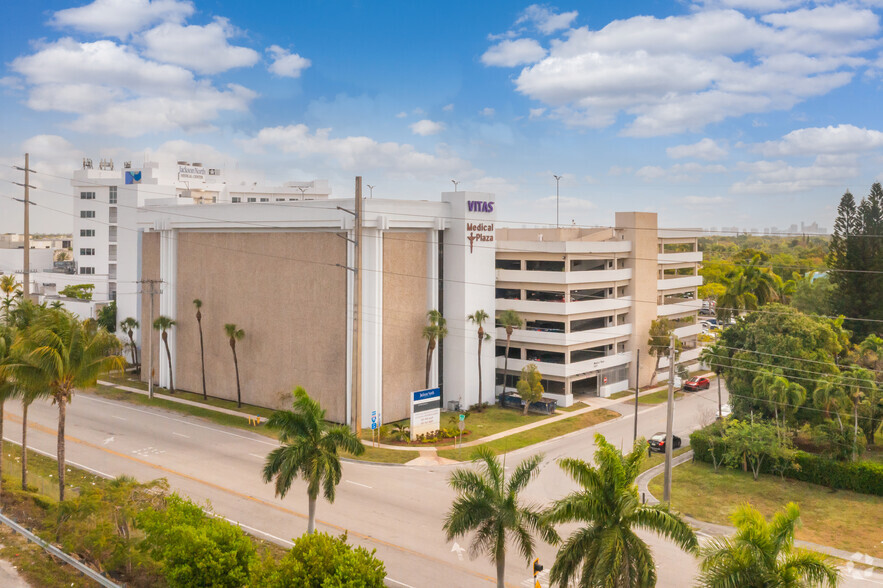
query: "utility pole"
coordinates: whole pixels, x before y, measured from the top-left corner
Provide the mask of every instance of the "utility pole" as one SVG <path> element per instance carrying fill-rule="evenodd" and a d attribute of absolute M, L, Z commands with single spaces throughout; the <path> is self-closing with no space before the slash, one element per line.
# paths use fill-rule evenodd
<path fill-rule="evenodd" d="M 556 181 L 556 228 L 560 228 L 559 221 L 559 212 L 560 208 L 559 193 L 559 185 L 560 179 L 564 176 L 553 175 Z"/>
<path fill-rule="evenodd" d="M 355 267 L 354 276 L 354 314 L 353 337 L 353 398 L 352 402 L 353 414 L 353 428 L 356 435 L 361 437 L 361 364 L 362 288 L 361 278 L 362 264 L 362 177 L 358 175 L 355 179 L 355 224 L 354 263 Z"/>
<path fill-rule="evenodd" d="M 633 442 L 637 440 L 638 424 L 638 405 L 639 401 L 640 379 L 640 350 L 636 349 L 636 374 L 635 397 L 634 431 Z"/>
<path fill-rule="evenodd" d="M 30 295 L 30 240 L 29 217 L 29 207 L 32 204 L 29 199 L 29 189 L 34 187 L 29 185 L 29 175 L 32 171 L 29 167 L 29 153 L 25 153 L 25 163 L 24 168 L 14 166 L 16 169 L 24 172 L 24 183 L 13 182 L 13 183 L 24 187 L 24 199 L 14 198 L 24 203 L 24 216 L 23 220 L 24 228 L 23 271 L 23 298 L 28 299 Z"/>
<path fill-rule="evenodd" d="M 161 289 L 157 289 L 155 285 L 163 283 L 161 280 L 149 279 L 151 280 L 140 280 L 139 283 L 149 285 L 150 289 L 146 292 L 150 295 L 150 307 L 148 320 L 146 326 L 142 320 L 141 332 L 142 336 L 146 331 L 148 339 L 148 397 L 153 400 L 153 384 L 154 380 L 153 359 L 153 345 L 152 328 L 154 317 L 155 294 L 162 294 Z M 142 375 L 144 370 L 142 365 Z"/>
<path fill-rule="evenodd" d="M 673 432 L 674 388 L 675 360 L 675 336 L 673 332 L 670 337 L 669 360 L 669 371 L 668 392 L 665 452 L 664 481 L 664 487 L 663 502 L 671 504 L 671 489 Z"/>
<path fill-rule="evenodd" d="M 719 414 L 719 418 L 723 419 L 722 414 L 722 406 L 721 383 L 721 378 L 722 378 L 721 374 L 718 374 L 717 377 L 718 399 Z"/>

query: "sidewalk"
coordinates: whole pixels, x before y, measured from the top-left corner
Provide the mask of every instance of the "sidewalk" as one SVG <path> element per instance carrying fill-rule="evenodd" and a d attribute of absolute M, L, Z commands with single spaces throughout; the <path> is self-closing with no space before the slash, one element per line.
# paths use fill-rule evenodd
<path fill-rule="evenodd" d="M 258 424 L 265 422 L 265 418 L 247 413 L 215 406 L 205 403 L 188 400 L 170 395 L 157 393 L 155 392 L 152 396 L 159 399 L 209 410 L 247 419 L 248 421 Z M 137 388 L 115 384 L 110 382 L 99 380 L 97 384 L 110 387 L 125 391 L 139 394 L 143 396 L 148 396 L 148 392 Z"/>
<path fill-rule="evenodd" d="M 883 559 L 847 551 L 806 541 L 795 540 L 795 545 L 847 561 L 857 562 L 866 565 L 883 568 Z M 646 497 L 647 504 L 659 504 L 659 500 L 651 494 L 648 488 L 650 481 L 664 471 L 664 462 L 641 473 L 636 480 L 639 493 L 642 497 Z M 702 521 L 686 515 L 683 517 L 700 533 L 709 536 L 719 536 L 732 535 L 735 531 L 734 527 Z M 672 459 L 672 467 L 691 460 L 694 452 L 690 450 Z"/>

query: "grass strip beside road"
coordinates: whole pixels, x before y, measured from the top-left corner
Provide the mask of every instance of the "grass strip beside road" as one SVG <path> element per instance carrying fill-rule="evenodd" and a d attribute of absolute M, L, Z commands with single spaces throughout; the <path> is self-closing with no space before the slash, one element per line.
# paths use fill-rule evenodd
<path fill-rule="evenodd" d="M 768 517 L 792 500 L 800 506 L 802 526 L 797 532 L 797 538 L 815 543 L 881 558 L 883 554 L 880 531 L 883 527 L 883 498 L 841 490 L 835 491 L 825 487 L 763 474 L 756 482 L 750 473 L 722 468 L 716 473 L 711 465 L 698 462 L 681 464 L 673 469 L 672 504 L 676 509 L 697 519 L 714 523 L 731 525 L 728 517 L 738 505 L 748 502 Z M 652 480 L 648 488 L 654 496 L 661 497 L 663 478 L 661 474 Z"/>
<path fill-rule="evenodd" d="M 620 413 L 602 408 L 534 428 L 520 433 L 489 442 L 482 445 L 491 449 L 495 454 L 499 454 L 528 446 L 557 437 L 619 417 Z M 439 450 L 438 455 L 444 458 L 465 461 L 469 461 L 476 447 L 469 447 L 461 449 Z"/>
<path fill-rule="evenodd" d="M 644 472 L 657 465 L 664 463 L 665 457 L 665 452 L 653 452 L 649 458 L 645 458 L 641 465 L 640 472 Z M 673 458 L 689 450 L 690 446 L 682 446 L 682 447 L 673 451 Z"/>
<path fill-rule="evenodd" d="M 666 402 L 668 398 L 668 390 L 661 390 L 659 391 L 641 396 L 639 396 L 639 404 L 660 404 Z M 675 391 L 674 396 L 675 400 L 679 399 L 684 396 L 683 392 Z"/>
<path fill-rule="evenodd" d="M 408 451 L 366 446 L 365 451 L 361 456 L 356 456 L 346 453 L 342 453 L 343 457 L 356 460 L 369 462 L 403 464 L 419 457 L 419 451 Z"/>

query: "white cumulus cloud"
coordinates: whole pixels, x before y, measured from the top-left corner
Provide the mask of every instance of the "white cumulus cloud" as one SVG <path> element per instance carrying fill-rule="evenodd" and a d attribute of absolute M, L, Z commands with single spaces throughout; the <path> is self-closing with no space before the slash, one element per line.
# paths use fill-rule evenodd
<path fill-rule="evenodd" d="M 441 132 L 445 129 L 444 123 L 433 121 L 428 119 L 424 119 L 411 124 L 409 127 L 413 133 L 421 136 L 425 136 L 437 134 Z"/>
<path fill-rule="evenodd" d="M 675 159 L 691 158 L 702 159 L 708 161 L 715 161 L 725 158 L 728 154 L 727 149 L 721 146 L 715 141 L 709 138 L 705 138 L 693 144 L 675 146 L 666 148 L 666 152 L 669 157 Z"/>
<path fill-rule="evenodd" d="M 196 11 L 192 2 L 175 0 L 97 0 L 84 6 L 70 8 L 54 12 L 49 23 L 60 28 L 71 28 L 82 32 L 124 39 L 131 34 L 148 28 L 160 22 L 180 23 Z"/>
<path fill-rule="evenodd" d="M 236 32 L 227 19 L 216 17 L 213 22 L 203 26 L 172 23 L 164 23 L 141 34 L 139 40 L 144 48 L 144 55 L 159 62 L 176 64 L 203 74 L 214 74 L 234 68 L 254 65 L 261 56 L 253 49 L 228 44 L 228 39 L 235 36 Z"/>
<path fill-rule="evenodd" d="M 515 24 L 531 23 L 542 33 L 548 35 L 560 30 L 569 28 L 578 15 L 577 11 L 561 13 L 557 12 L 556 9 L 541 5 L 535 4 L 527 7 L 522 13 Z"/>
<path fill-rule="evenodd" d="M 845 154 L 862 152 L 877 149 L 883 147 L 883 132 L 862 128 L 847 124 L 834 126 L 798 129 L 787 134 L 781 140 L 764 142 L 755 146 L 754 150 L 767 157 L 805 155 L 830 154 Z"/>
<path fill-rule="evenodd" d="M 537 62 L 546 56 L 547 52 L 536 40 L 523 38 L 515 40 L 505 40 L 491 47 L 482 55 L 481 60 L 485 65 L 492 66 L 510 67 Z"/>
<path fill-rule="evenodd" d="M 311 61 L 295 53 L 293 53 L 276 45 L 273 45 L 267 49 L 273 58 L 273 62 L 268 68 L 270 72 L 282 77 L 298 78 L 303 70 L 311 66 Z"/>

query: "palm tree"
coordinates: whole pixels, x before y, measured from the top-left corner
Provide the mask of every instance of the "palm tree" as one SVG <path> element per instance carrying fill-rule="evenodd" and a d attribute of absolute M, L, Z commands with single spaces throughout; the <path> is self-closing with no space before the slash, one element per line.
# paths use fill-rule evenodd
<path fill-rule="evenodd" d="M 648 353 L 656 358 L 654 370 L 651 379 L 651 385 L 655 383 L 660 362 L 662 357 L 669 355 L 669 350 L 671 343 L 671 334 L 673 333 L 675 326 L 671 320 L 665 317 L 659 317 L 651 322 L 648 334 Z M 675 355 L 678 356 L 682 348 L 682 343 L 676 336 L 675 341 Z"/>
<path fill-rule="evenodd" d="M 508 375 L 508 365 L 511 337 L 515 328 L 523 328 L 524 322 L 520 315 L 515 310 L 503 310 L 496 318 L 497 324 L 501 327 L 505 328 L 506 334 L 506 347 L 504 361 L 504 377 L 503 392 L 506 388 Z"/>
<path fill-rule="evenodd" d="M 132 353 L 133 366 L 137 367 L 138 365 L 137 346 L 133 337 L 134 330 L 140 327 L 139 323 L 134 317 L 128 317 L 120 322 L 120 327 L 128 336 L 130 340 L 130 345 Z"/>
<path fill-rule="evenodd" d="M 433 353 L 436 347 L 436 342 L 440 341 L 446 337 L 448 333 L 446 325 L 446 320 L 438 310 L 431 310 L 427 312 L 427 317 L 429 324 L 423 327 L 423 338 L 428 341 L 426 355 L 426 363 L 425 386 L 428 389 L 430 385 L 430 375 Z"/>
<path fill-rule="evenodd" d="M 229 339 L 229 343 L 232 350 L 236 377 L 237 393 L 237 405 L 241 408 L 241 396 L 240 381 L 238 365 L 238 360 L 236 350 L 236 341 L 244 339 L 244 331 L 241 329 L 237 329 L 236 324 L 225 324 L 224 328 L 225 332 Z"/>
<path fill-rule="evenodd" d="M 813 403 L 816 408 L 824 411 L 826 419 L 830 418 L 832 411 L 836 415 L 841 431 L 844 430 L 840 413 L 843 408 L 850 403 L 837 377 L 833 377 L 828 379 L 821 381 L 813 393 Z"/>
<path fill-rule="evenodd" d="M 537 534 L 548 543 L 557 544 L 560 540 L 552 525 L 546 522 L 537 506 L 523 503 L 519 498 L 519 494 L 538 473 L 543 456 L 535 455 L 521 462 L 507 481 L 503 465 L 491 450 L 486 447 L 479 447 L 473 455 L 473 460 L 477 463 L 478 471 L 471 469 L 458 469 L 450 475 L 449 484 L 458 494 L 446 516 L 443 528 L 449 541 L 475 531 L 470 548 L 470 556 L 475 557 L 479 554 L 487 555 L 496 566 L 498 588 L 504 588 L 505 562 L 507 540 L 514 540 L 517 544 L 521 555 L 529 562 L 534 557 L 535 547 L 533 534 Z"/>
<path fill-rule="evenodd" d="M 841 374 L 838 379 L 840 386 L 852 404 L 854 420 L 854 433 L 853 462 L 858 460 L 857 440 L 859 432 L 859 408 L 868 404 L 867 398 L 874 395 L 876 388 L 875 378 L 872 372 L 864 368 L 852 366 L 849 370 Z M 871 439 L 876 428 L 872 429 Z"/>
<path fill-rule="evenodd" d="M 717 316 L 720 321 L 725 322 L 742 310 L 755 310 L 760 306 L 777 300 L 782 289 L 780 278 L 768 268 L 762 266 L 760 255 L 755 255 L 747 265 L 736 268 L 722 278 L 727 291 L 718 299 L 717 310 Z"/>
<path fill-rule="evenodd" d="M 795 411 L 806 400 L 806 389 L 799 384 L 791 382 L 782 375 L 782 371 L 778 369 L 771 370 L 761 369 L 759 373 L 753 380 L 753 386 L 760 390 L 760 394 L 770 402 L 774 409 L 774 415 L 777 431 L 781 434 L 779 427 L 779 407 L 782 406 L 782 428 L 786 425 L 787 413 Z"/>
<path fill-rule="evenodd" d="M 722 408 L 721 385 L 724 371 L 727 365 L 729 357 L 726 349 L 718 345 L 711 345 L 703 348 L 699 356 L 699 361 L 713 371 L 717 376 L 719 417 L 722 417 Z"/>
<path fill-rule="evenodd" d="M 624 455 L 601 435 L 596 433 L 595 440 L 597 447 L 594 457 L 597 467 L 579 459 L 567 458 L 559 460 L 560 467 L 582 488 L 553 503 L 546 518 L 553 524 L 576 522 L 588 524 L 573 533 L 560 548 L 551 571 L 551 583 L 564 587 L 574 582 L 581 586 L 628 587 L 653 587 L 656 582 L 655 566 L 649 547 L 634 532 L 635 528 L 653 531 L 673 541 L 684 550 L 694 554 L 698 547 L 697 538 L 688 524 L 666 504 L 652 505 L 641 504 L 635 483 L 647 446 L 645 439 L 637 439 L 630 454 Z"/>
<path fill-rule="evenodd" d="M 202 302 L 200 299 L 194 299 L 193 303 L 196 309 L 196 317 L 198 325 L 200 340 L 200 349 L 201 361 L 202 379 L 203 395 L 205 400 L 207 400 L 206 382 L 205 375 L 204 348 L 203 332 L 201 322 L 202 316 L 201 312 Z"/>
<path fill-rule="evenodd" d="M 699 585 L 708 588 L 787 586 L 791 587 L 824 585 L 835 587 L 839 581 L 839 571 L 825 556 L 807 550 L 794 548 L 794 534 L 799 521 L 799 506 L 791 501 L 782 511 L 775 514 L 770 522 L 766 521 L 762 514 L 748 504 L 740 506 L 730 518 L 737 530 L 733 537 L 711 539 L 701 550 Z"/>
<path fill-rule="evenodd" d="M 11 372 L 7 366 L 13 362 L 12 350 L 15 338 L 15 331 L 11 328 L 0 325 L 0 456 L 3 456 L 3 425 L 5 401 L 15 397 L 18 391 Z M 0 459 L 0 493 L 2 493 L 2 459 Z M 22 456 L 25 453 L 23 448 Z"/>
<path fill-rule="evenodd" d="M 21 284 L 16 282 L 16 279 L 14 274 L 0 276 L 0 290 L 4 295 L 5 297 L 2 303 L 4 311 L 4 318 L 7 325 L 11 323 L 10 311 L 15 298 L 21 295 L 20 288 Z"/>
<path fill-rule="evenodd" d="M 159 315 L 153 322 L 153 329 L 161 331 L 161 338 L 164 344 L 167 353 L 167 357 L 169 374 L 169 390 L 171 394 L 175 393 L 173 374 L 172 362 L 168 340 L 168 330 L 176 324 L 176 321 L 164 315 Z"/>
<path fill-rule="evenodd" d="M 74 390 L 94 386 L 99 377 L 113 369 L 125 369 L 125 359 L 118 354 L 120 343 L 117 338 L 103 329 L 99 329 L 93 319 L 81 322 L 68 313 L 61 311 L 48 311 L 36 321 L 25 337 L 19 337 L 13 348 L 17 360 L 10 366 L 17 384 L 24 390 L 46 389 L 58 408 L 57 451 L 59 490 L 59 500 L 64 501 L 65 477 L 65 432 L 66 404 L 71 401 Z"/>
<path fill-rule="evenodd" d="M 489 340 L 491 336 L 486 334 L 483 328 L 483 323 L 489 319 L 489 315 L 483 310 L 476 310 L 472 315 L 468 315 L 466 319 L 478 326 L 477 332 L 478 338 L 478 382 L 479 386 L 478 391 L 478 409 L 480 413 L 483 409 L 482 392 L 482 383 L 481 356 L 482 344 L 484 340 Z"/>
<path fill-rule="evenodd" d="M 341 425 L 330 425 L 325 419 L 325 412 L 316 400 L 312 399 L 302 387 L 298 386 L 294 391 L 293 411 L 282 410 L 274 412 L 267 422 L 267 427 L 278 430 L 281 446 L 268 454 L 263 471 L 263 482 L 268 483 L 275 478 L 275 494 L 281 498 L 285 497 L 294 479 L 299 476 L 306 482 L 309 505 L 308 534 L 314 533 L 316 503 L 321 486 L 324 497 L 332 504 L 334 500 L 336 487 L 341 479 L 340 450 L 355 455 L 360 455 L 366 450 L 361 442 L 348 427 Z"/>

